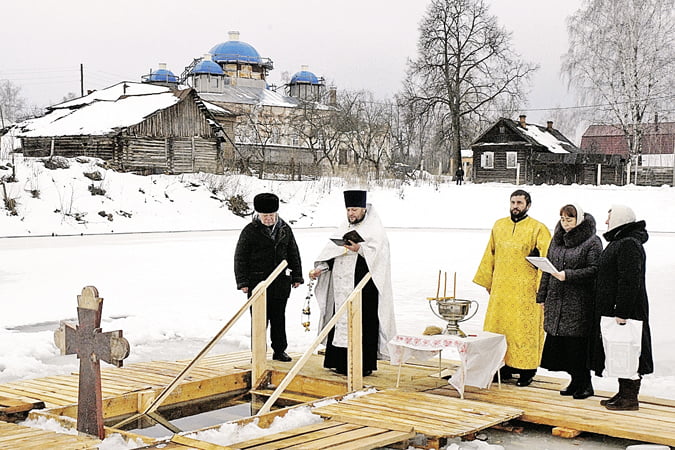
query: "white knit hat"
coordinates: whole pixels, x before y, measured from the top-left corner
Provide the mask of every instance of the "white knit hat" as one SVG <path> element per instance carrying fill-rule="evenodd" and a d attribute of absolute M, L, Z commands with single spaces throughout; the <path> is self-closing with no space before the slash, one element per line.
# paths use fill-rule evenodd
<path fill-rule="evenodd" d="M 629 223 L 635 222 L 636 218 L 634 211 L 630 208 L 624 205 L 612 205 L 609 211 L 608 230 L 609 231 L 622 225 Z"/>

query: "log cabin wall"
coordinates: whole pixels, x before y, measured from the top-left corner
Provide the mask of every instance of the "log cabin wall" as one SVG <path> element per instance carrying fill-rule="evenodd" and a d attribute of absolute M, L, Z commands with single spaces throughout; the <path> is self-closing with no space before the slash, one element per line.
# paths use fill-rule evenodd
<path fill-rule="evenodd" d="M 48 157 L 52 154 L 67 157 L 87 156 L 96 157 L 111 162 L 112 167 L 118 170 L 142 173 L 187 173 L 200 171 L 219 174 L 223 173 L 224 151 L 234 155 L 234 146 L 227 138 L 217 137 L 214 125 L 207 120 L 208 115 L 197 104 L 189 91 L 185 91 L 177 104 L 163 110 L 158 111 L 139 123 L 121 130 L 98 136 L 91 135 L 21 138 L 25 156 Z M 228 120 L 222 119 L 231 131 L 234 129 L 234 117 Z"/>
<path fill-rule="evenodd" d="M 483 145 L 479 147 L 473 147 L 473 168 L 472 181 L 475 183 L 496 182 L 511 183 L 516 183 L 517 168 L 507 168 L 506 159 L 506 152 L 517 152 L 517 161 L 520 165 L 520 176 L 519 183 L 527 183 L 529 149 L 525 150 L 519 145 L 503 145 L 495 146 Z M 492 168 L 487 168 L 482 166 L 481 162 L 482 155 L 486 152 L 492 152 L 494 159 Z"/>
<path fill-rule="evenodd" d="M 123 142 L 119 156 L 115 158 L 116 166 L 119 170 L 132 171 L 147 174 L 167 173 L 172 174 L 200 172 L 223 174 L 222 152 L 215 140 L 196 137 L 186 138 L 173 138 L 157 139 L 126 137 Z"/>
<path fill-rule="evenodd" d="M 659 186 L 668 185 L 673 186 L 675 179 L 674 167 L 649 167 L 639 166 L 637 172 L 637 182 L 634 184 L 645 186 Z M 632 174 L 633 179 L 634 174 Z"/>
<path fill-rule="evenodd" d="M 113 136 L 99 136 L 83 135 L 81 136 L 65 136 L 43 137 L 25 137 L 21 138 L 22 146 L 24 155 L 30 157 L 48 157 L 51 153 L 53 140 L 54 155 L 67 157 L 88 156 L 101 158 L 107 160 L 112 159 L 115 145 L 115 140 Z"/>
<path fill-rule="evenodd" d="M 205 138 L 215 138 L 215 133 L 213 128 L 202 111 L 198 108 L 196 104 L 191 98 L 187 100 L 183 100 L 172 106 L 163 110 L 158 111 L 139 123 L 128 127 L 128 134 L 138 136 L 145 136 L 154 138 L 159 137 L 188 137 L 197 136 Z"/>

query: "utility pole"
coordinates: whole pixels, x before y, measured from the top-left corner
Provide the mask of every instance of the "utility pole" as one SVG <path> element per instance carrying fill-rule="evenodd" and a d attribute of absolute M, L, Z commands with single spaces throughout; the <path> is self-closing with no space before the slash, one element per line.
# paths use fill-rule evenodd
<path fill-rule="evenodd" d="M 84 89 L 83 70 L 83 65 L 81 62 L 80 67 L 80 79 L 81 95 L 83 98 L 84 94 Z"/>

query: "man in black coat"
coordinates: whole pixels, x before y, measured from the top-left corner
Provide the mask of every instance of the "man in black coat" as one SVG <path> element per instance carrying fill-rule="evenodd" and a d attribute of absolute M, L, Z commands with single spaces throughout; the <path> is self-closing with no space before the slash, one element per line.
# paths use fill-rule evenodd
<path fill-rule="evenodd" d="M 625 324 L 627 318 L 642 321 L 641 352 L 639 360 L 637 379 L 627 379 L 619 378 L 619 393 L 607 400 L 602 400 L 601 404 L 611 410 L 639 410 L 638 396 L 642 375 L 654 372 L 649 321 L 649 308 L 645 282 L 645 271 L 646 257 L 643 245 L 648 239 L 645 221 L 636 221 L 634 212 L 626 206 L 614 205 L 610 209 L 607 221 L 608 230 L 603 236 L 609 242 L 600 257 L 596 285 L 596 297 L 593 340 L 591 350 L 591 367 L 600 377 L 605 367 L 605 357 L 600 330 L 600 320 L 602 316 L 614 317 L 617 323 Z"/>
<path fill-rule="evenodd" d="M 286 362 L 292 359 L 286 354 L 287 342 L 285 327 L 285 310 L 291 287 L 296 288 L 303 283 L 300 253 L 290 226 L 278 216 L 279 200 L 275 194 L 263 193 L 255 196 L 254 201 L 255 214 L 252 221 L 242 230 L 235 250 L 234 267 L 237 288 L 249 296 L 258 283 L 266 279 L 283 259 L 288 262 L 287 270 L 279 275 L 270 285 L 267 290 L 267 318 L 270 328 L 271 346 L 273 350 L 273 359 Z"/>
<path fill-rule="evenodd" d="M 462 185 L 463 179 L 465 174 L 463 169 L 460 165 L 456 171 L 455 174 L 456 184 L 458 185 Z"/>

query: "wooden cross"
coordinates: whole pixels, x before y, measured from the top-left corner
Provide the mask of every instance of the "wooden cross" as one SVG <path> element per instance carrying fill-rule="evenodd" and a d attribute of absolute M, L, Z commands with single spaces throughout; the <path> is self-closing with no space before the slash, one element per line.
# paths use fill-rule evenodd
<path fill-rule="evenodd" d="M 55 345 L 61 350 L 61 355 L 76 354 L 80 362 L 78 399 L 77 430 L 84 433 L 96 436 L 100 439 L 105 439 L 105 432 L 103 422 L 102 393 L 101 388 L 100 359 L 118 367 L 122 367 L 122 362 L 129 354 L 129 343 L 122 335 L 121 330 L 102 333 L 100 326 L 103 302 L 94 286 L 85 286 L 78 298 L 78 318 L 79 324 L 75 325 L 62 321 L 59 329 L 54 332 Z"/>

